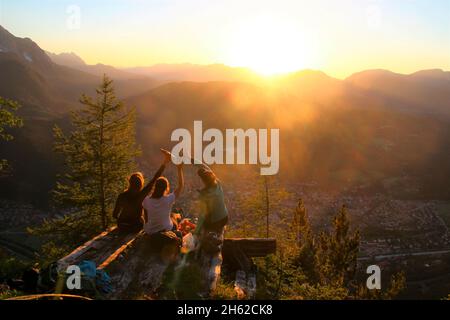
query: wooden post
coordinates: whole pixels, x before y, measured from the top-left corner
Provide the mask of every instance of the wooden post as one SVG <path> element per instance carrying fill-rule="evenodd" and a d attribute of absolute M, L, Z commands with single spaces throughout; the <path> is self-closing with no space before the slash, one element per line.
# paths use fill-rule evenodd
<path fill-rule="evenodd" d="M 265 191 L 266 199 L 266 238 L 269 238 L 269 217 L 270 213 L 269 206 L 270 205 L 269 200 L 269 194 L 268 185 L 267 176 L 264 176 Z"/>

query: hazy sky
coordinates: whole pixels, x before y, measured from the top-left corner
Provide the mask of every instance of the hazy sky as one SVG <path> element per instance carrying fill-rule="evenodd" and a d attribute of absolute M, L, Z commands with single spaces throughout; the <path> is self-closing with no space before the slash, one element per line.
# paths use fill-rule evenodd
<path fill-rule="evenodd" d="M 383 68 L 405 73 L 428 68 L 439 68 L 450 70 L 450 0 L 318 0 L 314 1 L 292 0 L 265 1 L 261 0 L 73 0 L 0 0 L 0 24 L 19 37 L 31 37 L 44 49 L 54 52 L 76 52 L 89 64 L 102 63 L 123 67 L 150 65 L 160 63 L 180 63 L 187 62 L 203 64 L 220 63 L 236 66 L 248 66 L 265 73 L 291 71 L 305 68 L 320 69 L 331 75 L 342 78 L 354 72 L 374 68 Z"/>

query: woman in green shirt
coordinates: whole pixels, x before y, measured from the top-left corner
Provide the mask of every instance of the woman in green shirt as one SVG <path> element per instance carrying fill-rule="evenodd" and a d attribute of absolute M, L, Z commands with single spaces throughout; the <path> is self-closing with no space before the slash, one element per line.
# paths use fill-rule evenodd
<path fill-rule="evenodd" d="M 225 203 L 223 190 L 220 182 L 212 170 L 207 165 L 201 165 L 201 168 L 197 172 L 203 183 L 204 189 L 199 190 L 201 203 L 203 208 L 203 213 L 200 219 L 200 229 L 206 232 L 212 232 L 222 234 L 228 222 L 228 211 Z"/>

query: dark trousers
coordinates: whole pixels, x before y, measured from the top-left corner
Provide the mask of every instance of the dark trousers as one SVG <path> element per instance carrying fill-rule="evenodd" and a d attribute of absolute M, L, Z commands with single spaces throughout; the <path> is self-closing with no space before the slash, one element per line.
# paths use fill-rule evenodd
<path fill-rule="evenodd" d="M 216 222 L 213 222 L 213 223 L 207 220 L 206 221 L 204 225 L 204 227 L 205 231 L 209 232 L 222 233 L 224 228 L 228 223 L 228 216 Z"/>

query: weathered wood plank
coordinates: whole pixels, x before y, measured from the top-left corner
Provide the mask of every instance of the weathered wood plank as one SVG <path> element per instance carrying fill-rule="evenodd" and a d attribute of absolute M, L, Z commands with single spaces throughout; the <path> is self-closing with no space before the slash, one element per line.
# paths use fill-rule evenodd
<path fill-rule="evenodd" d="M 66 256 L 61 259 L 57 261 L 58 270 L 63 269 L 70 265 L 74 265 L 77 264 L 83 260 L 88 251 L 97 250 L 107 245 L 107 241 L 104 241 L 107 236 L 111 237 L 112 233 L 117 232 L 117 226 L 103 232 L 76 249 Z"/>
<path fill-rule="evenodd" d="M 239 250 L 246 254 L 247 256 L 252 257 L 263 257 L 276 252 L 276 239 L 244 238 L 229 238 L 224 240 L 224 250 Z"/>
<path fill-rule="evenodd" d="M 124 245 L 131 244 L 138 235 L 135 233 L 121 233 L 115 226 L 90 240 L 76 249 L 71 253 L 58 261 L 57 266 L 59 271 L 63 270 L 70 265 L 76 265 L 80 263 L 84 260 L 93 261 L 98 267 L 107 261 L 107 263 L 111 263 L 111 256 L 116 253 L 116 255 L 120 254 L 120 250 L 124 250 Z"/>
<path fill-rule="evenodd" d="M 115 251 L 104 260 L 97 268 L 97 269 L 101 270 L 105 269 L 108 265 L 117 259 L 121 254 L 125 252 L 125 250 L 131 246 L 137 239 L 143 236 L 143 231 L 142 231 L 135 236 L 131 235 L 124 238 L 125 241 L 128 240 Z M 128 238 L 131 237 L 130 241 Z"/>
<path fill-rule="evenodd" d="M 72 253 L 58 261 L 58 268 L 63 268 L 80 263 L 84 260 L 89 260 L 95 262 L 100 270 L 105 270 L 111 278 L 114 291 L 105 298 L 109 299 L 133 299 L 145 296 L 150 296 L 161 286 L 164 274 L 170 263 L 162 261 L 160 257 L 152 252 L 148 240 L 143 231 L 137 233 L 125 234 L 118 232 L 117 228 L 111 228 L 76 249 Z M 222 253 L 207 255 L 201 254 L 198 262 L 202 272 L 205 286 L 202 290 L 205 295 L 215 288 L 221 272 L 222 260 L 232 267 L 230 271 L 244 271 L 247 281 L 237 281 L 247 294 L 251 295 L 254 279 L 252 257 L 263 257 L 276 251 L 276 239 L 240 238 L 229 238 L 224 240 Z"/>
<path fill-rule="evenodd" d="M 162 283 L 164 273 L 170 264 L 161 260 L 160 257 L 151 252 L 147 238 L 141 232 L 134 241 L 125 247 L 117 250 L 121 253 L 113 257 L 103 269 L 110 275 L 114 291 L 105 298 L 109 299 L 137 299 L 146 296 L 152 296 Z"/>
<path fill-rule="evenodd" d="M 224 262 L 226 264 L 233 270 L 241 270 L 248 272 L 252 269 L 253 263 L 251 258 L 258 257 L 263 257 L 276 252 L 276 239 L 238 238 L 229 238 L 224 240 L 223 250 L 222 251 Z"/>

